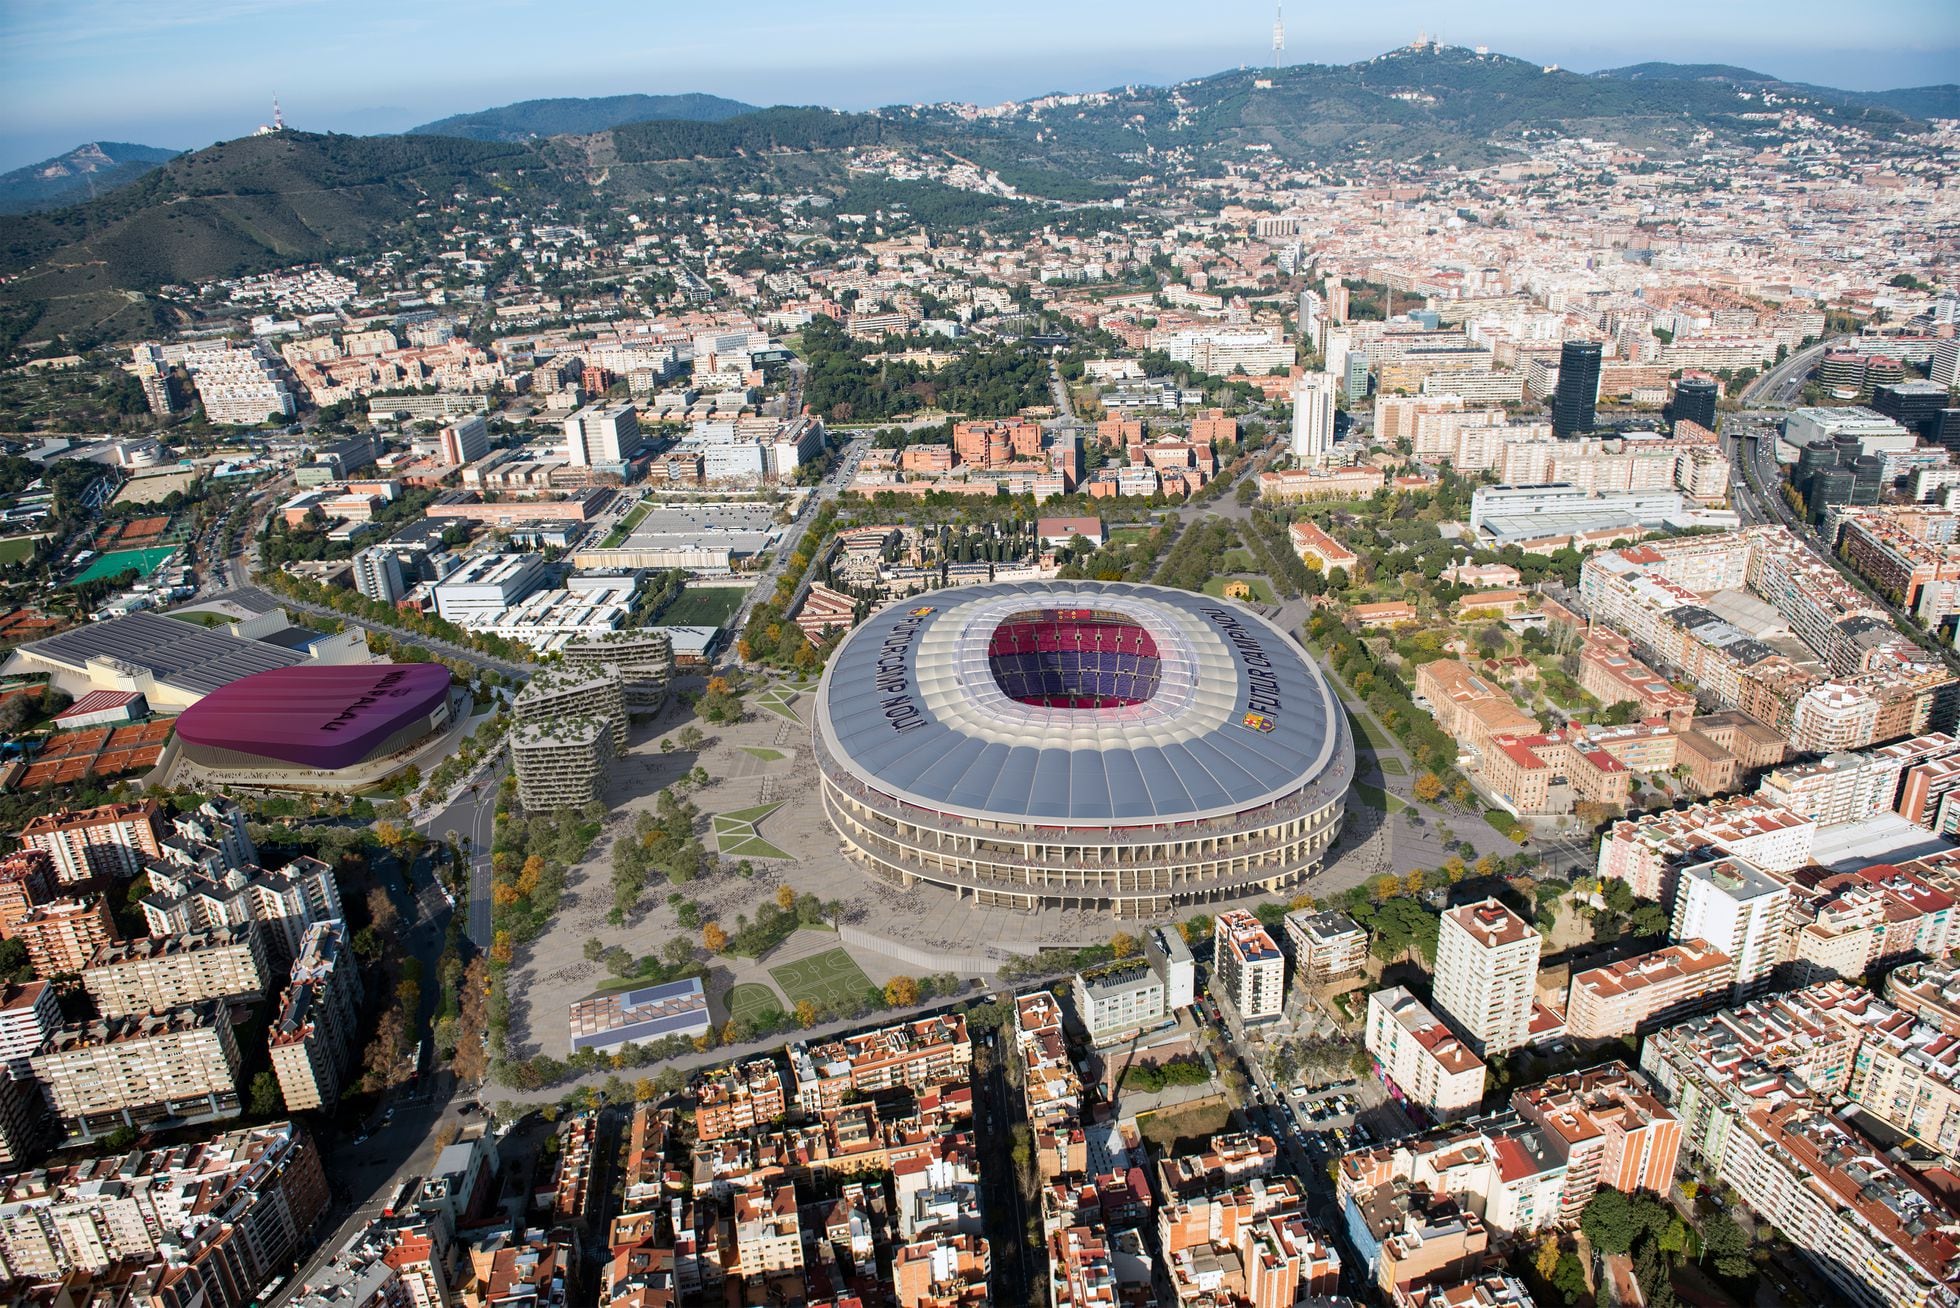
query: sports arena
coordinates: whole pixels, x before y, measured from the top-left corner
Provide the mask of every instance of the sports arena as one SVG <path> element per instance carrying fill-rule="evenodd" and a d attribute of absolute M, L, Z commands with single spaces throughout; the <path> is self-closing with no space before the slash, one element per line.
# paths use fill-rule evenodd
<path fill-rule="evenodd" d="M 198 780 L 253 786 L 332 789 L 367 786 L 403 768 L 452 723 L 450 672 L 440 664 L 301 665 L 262 671 L 220 687 L 183 712 L 177 721 L 177 739 L 183 763 Z"/>
<path fill-rule="evenodd" d="M 1298 884 L 1317 871 L 1338 834 L 1355 759 L 1344 711 L 1321 673 L 1286 634 L 1242 606 L 1200 594 L 1133 584 L 1077 581 L 993 584 L 936 591 L 885 608 L 854 629 L 834 653 L 820 687 L 813 735 L 826 813 L 851 855 L 894 884 L 934 883 L 986 905 L 1102 908 L 1121 916 L 1150 916 L 1182 903 L 1234 898 Z"/>

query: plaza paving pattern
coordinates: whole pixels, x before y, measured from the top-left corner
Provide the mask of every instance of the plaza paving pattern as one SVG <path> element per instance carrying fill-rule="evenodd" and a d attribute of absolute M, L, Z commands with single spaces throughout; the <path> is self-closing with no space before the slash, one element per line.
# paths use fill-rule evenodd
<path fill-rule="evenodd" d="M 763 858 L 788 859 L 793 856 L 763 839 L 757 831 L 757 825 L 782 806 L 780 801 L 711 816 L 711 826 L 717 853 L 728 858 Z"/>

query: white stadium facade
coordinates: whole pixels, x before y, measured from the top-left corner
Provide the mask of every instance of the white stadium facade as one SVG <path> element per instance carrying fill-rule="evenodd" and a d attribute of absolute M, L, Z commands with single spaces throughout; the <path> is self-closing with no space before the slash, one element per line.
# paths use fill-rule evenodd
<path fill-rule="evenodd" d="M 1245 607 L 1195 593 L 1123 582 L 996 583 L 930 592 L 883 609 L 856 627 L 833 654 L 820 687 L 814 733 L 825 811 L 851 856 L 894 885 L 936 884 L 984 905 L 1095 908 L 1123 917 L 1154 916 L 1180 904 L 1232 899 L 1298 885 L 1320 869 L 1340 830 L 1356 757 L 1345 714 L 1326 679 L 1289 636 Z"/>

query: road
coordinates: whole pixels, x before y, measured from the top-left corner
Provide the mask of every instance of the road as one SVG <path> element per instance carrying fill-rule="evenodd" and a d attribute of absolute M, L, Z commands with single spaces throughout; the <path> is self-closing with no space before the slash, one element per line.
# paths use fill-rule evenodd
<path fill-rule="evenodd" d="M 457 645 L 445 640 L 386 624 L 372 622 L 324 605 L 280 595 L 255 585 L 246 584 L 206 597 L 207 601 L 234 601 L 263 611 L 273 606 L 339 621 L 423 647 L 434 653 L 497 672 L 519 682 L 527 680 L 537 670 L 533 665 L 516 662 Z"/>
<path fill-rule="evenodd" d="M 774 549 L 769 563 L 758 576 L 725 629 L 739 634 L 746 624 L 749 613 L 757 602 L 773 594 L 779 580 L 807 530 L 824 505 L 835 499 L 854 479 L 859 464 L 873 443 L 866 437 L 850 437 L 838 453 L 834 465 L 819 484 L 815 494 L 806 500 L 801 511 L 786 530 L 782 539 Z M 802 579 L 797 592 L 799 598 L 812 580 L 813 569 Z"/>
<path fill-rule="evenodd" d="M 492 940 L 491 901 L 491 861 L 494 832 L 494 815 L 499 785 L 507 764 L 507 753 L 499 748 L 487 773 L 449 805 L 417 821 L 417 828 L 436 840 L 446 839 L 453 830 L 469 861 L 470 879 L 466 929 L 473 944 L 487 950 Z"/>

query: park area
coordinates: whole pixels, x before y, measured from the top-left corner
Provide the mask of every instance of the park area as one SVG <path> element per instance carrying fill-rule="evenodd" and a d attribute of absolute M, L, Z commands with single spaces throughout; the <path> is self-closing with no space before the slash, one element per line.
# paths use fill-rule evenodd
<path fill-rule="evenodd" d="M 41 538 L 34 536 L 21 536 L 0 539 L 0 564 L 15 563 L 32 556 L 36 541 Z"/>
<path fill-rule="evenodd" d="M 682 626 L 720 627 L 734 615 L 747 592 L 741 586 L 687 587 L 659 613 L 659 625 Z"/>
<path fill-rule="evenodd" d="M 872 981 L 841 946 L 771 968 L 769 973 L 792 1004 L 808 999 L 822 1008 L 845 1007 L 872 988 Z M 731 992 L 731 1013 L 735 998 Z"/>

